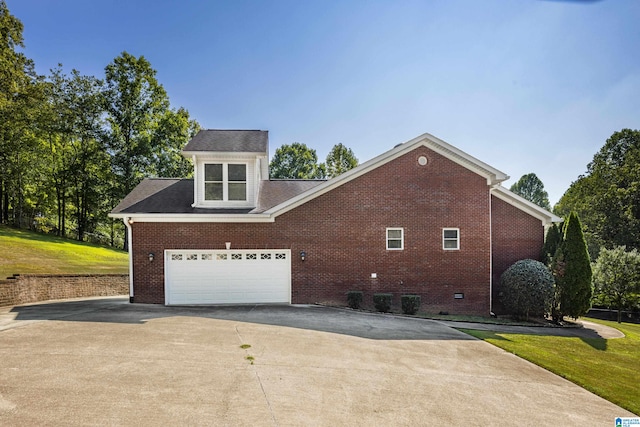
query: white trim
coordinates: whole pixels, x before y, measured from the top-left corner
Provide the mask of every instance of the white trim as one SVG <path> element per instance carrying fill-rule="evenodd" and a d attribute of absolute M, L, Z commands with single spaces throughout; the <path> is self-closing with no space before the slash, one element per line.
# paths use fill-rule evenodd
<path fill-rule="evenodd" d="M 201 173 L 198 181 L 194 181 L 194 187 L 198 186 L 197 195 L 198 201 L 195 207 L 210 208 L 242 208 L 255 207 L 255 188 L 258 184 L 253 180 L 254 174 L 255 163 L 243 159 L 239 160 L 231 160 L 227 159 L 223 160 L 215 159 L 200 159 L 198 163 L 201 169 Z M 235 182 L 228 179 L 228 171 L 229 165 L 245 165 L 245 199 L 243 200 L 229 200 L 229 184 Z M 206 186 L 207 183 L 205 169 L 207 165 L 222 165 L 222 181 L 218 181 L 222 186 L 223 193 L 222 199 L 216 200 L 206 200 Z"/>
<path fill-rule="evenodd" d="M 192 222 L 197 223 L 209 222 L 213 223 L 217 222 L 234 223 L 247 223 L 274 222 L 275 218 L 271 215 L 259 214 L 160 214 L 145 213 L 135 214 L 109 214 L 110 217 L 117 218 L 131 218 L 137 222 L 170 223 L 188 223 Z"/>
<path fill-rule="evenodd" d="M 461 242 L 460 229 L 455 227 L 443 227 L 442 230 L 442 249 L 446 251 L 453 251 L 460 250 L 461 248 Z M 456 239 L 455 237 L 456 247 L 454 248 L 450 248 L 446 247 L 445 242 L 449 241 L 454 241 L 454 239 L 452 238 L 445 238 L 445 232 L 448 231 L 456 231 Z"/>
<path fill-rule="evenodd" d="M 386 246 L 386 250 L 391 251 L 397 251 L 404 250 L 404 228 L 402 227 L 387 227 L 386 230 L 385 234 Z M 400 231 L 400 247 L 398 248 L 393 248 L 389 247 L 389 241 L 391 240 L 396 241 L 399 239 L 395 238 L 390 239 L 389 236 L 389 231 Z"/>
<path fill-rule="evenodd" d="M 127 230 L 128 244 L 129 273 L 129 287 L 130 293 L 129 295 L 131 299 L 134 295 L 133 274 L 134 276 L 133 261 L 133 256 L 132 252 L 133 248 L 132 239 L 132 230 L 131 225 L 129 222 L 129 218 L 123 217 L 123 221 Z"/>
<path fill-rule="evenodd" d="M 563 221 L 561 218 L 516 194 L 505 188 L 499 185 L 491 188 L 491 194 L 496 196 L 499 199 L 525 212 L 532 216 L 541 220 L 542 225 L 546 225 Z"/>

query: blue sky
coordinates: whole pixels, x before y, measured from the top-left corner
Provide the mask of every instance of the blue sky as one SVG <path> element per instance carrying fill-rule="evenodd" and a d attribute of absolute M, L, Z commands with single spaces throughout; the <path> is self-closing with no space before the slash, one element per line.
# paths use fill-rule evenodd
<path fill-rule="evenodd" d="M 281 145 L 300 141 L 315 149 L 323 161 L 333 144 L 344 143 L 363 162 L 427 131 L 510 175 L 507 188 L 524 174 L 534 172 L 542 179 L 553 205 L 585 169 L 587 164 L 612 133 L 623 128 L 640 129 L 640 0 L 565 1 L 525 0 L 361 1 L 307 1 L 29 0 L 6 0 L 11 13 L 24 22 L 25 54 L 35 61 L 37 72 L 46 74 L 59 63 L 102 79 L 105 66 L 123 51 L 147 57 L 169 95 L 173 107 L 183 106 L 205 128 L 270 130 L 271 154 Z"/>

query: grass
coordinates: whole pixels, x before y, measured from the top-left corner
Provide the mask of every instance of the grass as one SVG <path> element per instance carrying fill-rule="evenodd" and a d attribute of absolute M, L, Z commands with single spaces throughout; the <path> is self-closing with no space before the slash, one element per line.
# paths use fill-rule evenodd
<path fill-rule="evenodd" d="M 439 320 L 479 323 L 504 325 L 521 326 L 546 326 L 545 323 L 530 321 L 515 320 L 505 317 L 491 317 L 472 315 L 448 314 L 440 314 L 423 312 L 419 312 L 414 316 L 417 317 Z"/>
<path fill-rule="evenodd" d="M 492 344 L 538 365 L 577 384 L 586 389 L 636 414 L 640 414 L 640 343 L 640 324 L 618 323 L 594 319 L 587 319 L 590 321 L 610 326 L 620 330 L 625 334 L 625 338 L 607 339 L 595 339 L 538 335 L 517 334 L 461 329 L 462 331 Z"/>
<path fill-rule="evenodd" d="M 60 238 L 53 236 L 15 229 L 7 226 L 0 226 L 0 280 L 12 275 L 33 273 L 48 274 L 112 274 L 128 273 L 128 254 L 123 251 L 107 247 Z"/>

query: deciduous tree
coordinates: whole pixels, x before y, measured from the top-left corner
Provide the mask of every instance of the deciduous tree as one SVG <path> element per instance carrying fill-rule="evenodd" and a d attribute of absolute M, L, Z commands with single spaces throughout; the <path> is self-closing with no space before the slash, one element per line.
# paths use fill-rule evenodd
<path fill-rule="evenodd" d="M 107 126 L 106 140 L 112 160 L 112 170 L 117 179 L 117 198 L 121 199 L 133 189 L 147 174 L 153 154 L 153 148 L 151 144 L 151 135 L 168 108 L 169 102 L 165 90 L 155 77 L 156 72 L 142 55 L 138 58 L 124 51 L 120 56 L 116 57 L 105 69 L 105 85 L 103 93 L 103 104 L 107 114 Z"/>
<path fill-rule="evenodd" d="M 550 210 L 551 208 L 548 198 L 548 193 L 544 190 L 544 186 L 542 182 L 535 173 L 530 173 L 522 176 L 516 183 L 511 186 L 510 191 L 514 192 L 529 201 L 545 209 Z"/>
<path fill-rule="evenodd" d="M 186 109 L 181 107 L 177 110 L 169 109 L 164 112 L 152 134 L 151 141 L 153 159 L 150 165 L 153 171 L 152 174 L 158 177 L 188 177 L 192 175 L 193 171 L 193 166 L 191 162 L 181 154 L 181 151 L 186 144 L 200 129 L 198 122 L 190 118 L 189 113 Z"/>
<path fill-rule="evenodd" d="M 11 15 L 4 0 L 0 0 L 0 171 L 0 222 L 13 222 L 21 226 L 26 208 L 33 207 L 36 202 L 28 200 L 30 193 L 34 194 L 33 187 L 29 188 L 30 174 L 37 173 L 32 167 L 32 161 L 39 161 L 37 131 L 34 126 L 37 121 L 38 108 L 43 100 L 41 78 L 36 74 L 33 62 L 17 49 L 23 47 L 23 25 L 19 19 Z"/>
<path fill-rule="evenodd" d="M 617 320 L 620 324 L 622 310 L 637 305 L 640 298 L 640 253 L 635 249 L 627 252 L 625 246 L 620 246 L 610 250 L 603 248 L 594 266 L 593 281 L 597 296 L 604 303 L 613 308 L 617 309 Z"/>
<path fill-rule="evenodd" d="M 334 145 L 334 146 L 328 155 L 325 161 L 327 177 L 332 178 L 358 166 L 358 160 L 355 156 L 352 150 L 348 148 L 341 143 Z"/>
<path fill-rule="evenodd" d="M 277 149 L 273 158 L 270 163 L 270 177 L 276 179 L 323 179 L 325 176 L 325 168 L 324 164 L 318 164 L 318 158 L 315 150 L 309 148 L 303 143 L 296 142 L 290 145 L 283 145 Z"/>
<path fill-rule="evenodd" d="M 563 216 L 574 210 L 579 214 L 585 226 L 585 234 L 589 242 L 590 251 L 595 252 L 602 246 L 609 248 L 617 246 L 625 246 L 630 249 L 640 249 L 640 130 L 622 129 L 611 136 L 595 156 L 587 168 L 587 173 L 576 180 L 564 194 L 554 209 L 556 214 Z"/>

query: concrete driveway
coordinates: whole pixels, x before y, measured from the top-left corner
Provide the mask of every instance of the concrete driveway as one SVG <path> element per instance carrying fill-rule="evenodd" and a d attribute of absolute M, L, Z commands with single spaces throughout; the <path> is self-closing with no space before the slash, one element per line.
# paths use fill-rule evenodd
<path fill-rule="evenodd" d="M 104 298 L 79 301 L 73 300 L 0 309 L 0 425 L 215 425 L 226 426 L 449 425 L 601 426 L 614 425 L 614 417 L 634 415 L 545 370 L 437 322 L 328 308 L 300 306 L 251 306 L 183 308 L 130 304 L 123 298 Z"/>

